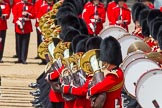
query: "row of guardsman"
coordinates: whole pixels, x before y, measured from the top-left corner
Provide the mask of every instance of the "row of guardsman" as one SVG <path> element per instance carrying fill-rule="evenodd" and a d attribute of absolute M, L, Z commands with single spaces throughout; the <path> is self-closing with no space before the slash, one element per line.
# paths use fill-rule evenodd
<path fill-rule="evenodd" d="M 83 20 L 77 17 L 78 13 L 83 9 L 84 0 L 78 0 L 78 5 L 72 9 L 72 5 L 68 3 L 71 0 L 64 0 L 64 2 L 58 1 L 53 7 L 53 9 L 42 17 L 38 23 L 44 37 L 44 41 L 40 45 L 38 51 L 40 57 L 47 60 L 48 62 L 43 73 L 37 78 L 37 82 L 29 85 L 30 87 L 37 88 L 36 92 L 30 92 L 36 98 L 32 102 L 34 107 L 47 108 L 92 108 L 90 107 L 99 108 L 106 108 L 110 105 L 110 108 L 123 108 L 121 107 L 130 108 L 160 108 L 162 104 L 161 92 L 162 88 L 160 85 L 162 78 L 162 69 L 161 71 L 162 57 L 161 53 L 162 45 L 162 12 L 157 9 L 150 9 L 141 3 L 135 3 L 132 8 L 132 17 L 135 24 L 135 31 L 131 34 L 127 33 L 127 31 L 121 27 L 117 26 L 110 26 L 101 31 L 100 36 L 91 37 L 87 35 L 87 29 Z M 123 58 L 123 60 L 120 66 L 124 73 L 125 81 L 123 85 L 123 80 L 113 85 L 112 79 L 113 81 L 114 76 L 118 77 L 118 71 L 104 72 L 105 62 L 98 60 L 101 58 L 106 60 L 111 59 L 114 64 L 120 63 L 120 58 Z M 122 90 L 122 107 L 121 104 L 121 100 L 115 97 L 118 90 Z M 115 38 L 120 43 L 122 56 L 118 53 L 119 48 L 116 44 Z M 106 101 L 111 101 L 114 101 L 112 106 Z M 93 93 L 99 91 L 97 94 L 92 95 Z M 106 97 L 104 90 L 107 90 Z M 102 91 L 103 86 L 107 85 Z M 103 85 L 99 86 L 101 81 Z M 97 88 L 93 87 L 98 84 Z M 109 80 L 107 80 L 107 76 L 109 76 Z M 106 59 L 101 57 L 101 56 L 106 57 Z M 110 50 L 109 44 L 112 48 Z M 111 99 L 113 100 L 106 100 Z"/>

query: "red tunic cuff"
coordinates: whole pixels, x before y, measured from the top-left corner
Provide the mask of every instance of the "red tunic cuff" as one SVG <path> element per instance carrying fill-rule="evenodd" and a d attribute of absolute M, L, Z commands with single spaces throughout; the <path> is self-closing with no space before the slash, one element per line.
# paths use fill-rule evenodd
<path fill-rule="evenodd" d="M 63 66 L 58 69 L 53 71 L 50 75 L 50 80 L 52 80 L 58 78 L 64 68 L 64 66 Z"/>
<path fill-rule="evenodd" d="M 63 85 L 63 92 L 64 94 L 68 94 L 71 87 L 69 85 L 65 85 L 64 87 Z"/>

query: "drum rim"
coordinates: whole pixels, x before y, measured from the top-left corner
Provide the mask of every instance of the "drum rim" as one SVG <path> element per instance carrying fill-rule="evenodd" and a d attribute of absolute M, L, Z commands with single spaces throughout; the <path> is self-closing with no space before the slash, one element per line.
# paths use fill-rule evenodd
<path fill-rule="evenodd" d="M 117 39 L 120 44 L 121 48 L 121 50 L 123 49 L 123 45 L 121 43 L 122 41 L 120 40 L 127 38 L 129 37 L 130 39 L 130 37 L 136 39 L 135 43 L 136 42 L 139 41 L 143 41 L 143 40 L 131 34 L 125 34 L 123 35 L 119 38 Z M 124 55 L 123 54 L 124 52 L 122 50 L 122 55 L 122 56 L 124 60 L 126 56 Z M 128 39 L 126 39 L 126 40 L 127 40 Z M 129 47 L 128 46 L 128 48 L 129 48 Z M 127 50 L 128 50 L 128 49 L 127 48 Z M 127 55 L 127 52 L 126 53 Z"/>
<path fill-rule="evenodd" d="M 146 58 L 145 53 L 140 50 L 138 50 L 133 52 L 132 52 L 127 55 L 124 59 L 120 67 L 123 69 L 122 67 L 124 63 L 125 63 L 127 59 L 134 55 L 139 54 L 144 54 L 144 57 L 139 57 L 142 58 Z M 137 59 L 139 58 L 137 58 L 135 59 L 131 61 L 133 61 Z M 124 70 L 125 70 L 125 69 L 124 68 Z"/>
<path fill-rule="evenodd" d="M 137 38 L 141 41 L 144 41 L 142 39 L 133 35 L 129 33 L 122 35 L 119 39 L 118 37 L 118 41 L 124 37 L 132 37 Z"/>
<path fill-rule="evenodd" d="M 136 60 L 145 59 L 153 62 L 159 66 L 159 68 L 160 68 L 159 64 L 156 62 L 151 60 L 146 57 L 142 58 L 138 58 L 130 62 L 126 67 L 127 68 L 130 64 Z M 127 94 L 131 97 L 135 99 L 136 99 L 136 95 L 134 96 L 130 93 L 128 91 L 125 85 L 127 83 L 124 83 L 123 87 Z M 126 72 L 124 72 L 124 77 L 127 78 L 125 76 Z M 149 72 L 147 71 L 143 73 Z M 151 70 L 152 70 L 152 69 L 151 68 Z M 125 70 L 124 69 L 124 71 L 125 71 Z M 143 75 L 143 74 L 142 73 L 142 75 Z M 125 81 L 126 81 L 126 80 L 125 79 Z M 138 80 L 137 79 L 137 81 L 138 81 Z M 137 86 L 137 83 L 136 84 Z M 136 87 L 135 86 L 135 88 L 136 88 Z"/>
<path fill-rule="evenodd" d="M 116 25 L 110 25 L 108 26 L 107 26 L 100 31 L 99 36 L 102 37 L 101 35 L 103 34 L 103 31 L 104 33 L 107 29 L 116 28 L 120 28 L 120 31 L 121 29 L 124 33 L 128 33 L 127 30 L 120 26 Z"/>
<path fill-rule="evenodd" d="M 138 86 L 141 79 L 144 78 L 145 75 L 149 73 L 151 73 L 157 70 L 159 71 L 160 69 L 162 72 L 162 68 L 154 68 L 156 69 L 152 69 L 142 74 L 138 80 L 137 79 L 137 83 L 135 90 L 135 96 L 137 101 L 142 108 L 142 106 L 139 102 L 137 95 L 137 91 L 138 87 L 137 86 Z"/>

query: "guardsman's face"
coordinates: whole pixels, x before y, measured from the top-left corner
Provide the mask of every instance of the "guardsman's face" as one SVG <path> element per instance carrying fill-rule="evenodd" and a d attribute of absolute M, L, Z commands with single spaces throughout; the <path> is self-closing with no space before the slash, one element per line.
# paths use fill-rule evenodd
<path fill-rule="evenodd" d="M 47 0 L 48 3 L 53 3 L 53 0 Z"/>
<path fill-rule="evenodd" d="M 98 4 L 99 2 L 99 0 L 93 0 L 94 5 L 95 4 Z"/>
<path fill-rule="evenodd" d="M 123 7 L 125 2 L 123 1 L 119 1 L 118 3 L 119 7 Z"/>
<path fill-rule="evenodd" d="M 28 2 L 28 0 L 21 0 L 24 2 Z"/>
<path fill-rule="evenodd" d="M 4 0 L 0 0 L 0 4 L 2 1 Z"/>

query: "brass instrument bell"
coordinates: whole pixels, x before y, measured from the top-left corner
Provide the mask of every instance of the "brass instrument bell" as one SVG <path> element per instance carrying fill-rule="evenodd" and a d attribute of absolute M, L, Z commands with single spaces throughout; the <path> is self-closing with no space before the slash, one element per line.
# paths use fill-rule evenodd
<path fill-rule="evenodd" d="M 88 74 L 94 74 L 95 73 L 95 69 L 94 71 L 92 67 L 93 63 L 93 62 L 98 61 L 98 67 L 99 65 L 99 58 L 100 50 L 98 49 L 95 49 L 87 51 L 85 54 L 84 53 L 80 60 L 80 65 L 82 70 L 86 72 Z"/>

